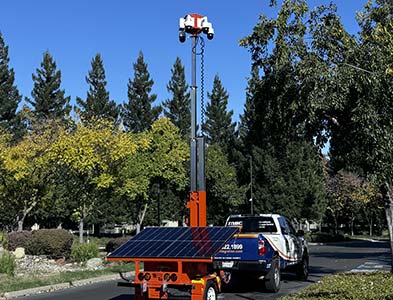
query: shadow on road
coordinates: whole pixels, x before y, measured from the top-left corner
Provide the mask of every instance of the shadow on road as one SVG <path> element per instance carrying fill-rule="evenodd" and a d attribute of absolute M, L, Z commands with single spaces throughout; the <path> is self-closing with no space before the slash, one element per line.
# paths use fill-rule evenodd
<path fill-rule="evenodd" d="M 328 243 L 325 245 L 330 246 L 338 247 L 359 248 L 366 248 L 379 249 L 390 248 L 388 240 L 374 241 L 374 242 L 367 240 L 358 240 L 354 239 L 354 240 L 345 241 L 341 242 Z"/>
<path fill-rule="evenodd" d="M 128 294 L 124 294 L 117 296 L 113 298 L 107 299 L 110 300 L 134 300 L 134 295 Z"/>

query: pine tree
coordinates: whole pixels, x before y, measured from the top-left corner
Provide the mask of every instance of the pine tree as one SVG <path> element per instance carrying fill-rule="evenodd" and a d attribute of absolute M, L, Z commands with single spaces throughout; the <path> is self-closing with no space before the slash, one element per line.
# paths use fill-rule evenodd
<path fill-rule="evenodd" d="M 9 67 L 8 46 L 6 46 L 0 31 L 0 127 L 3 128 L 14 131 L 15 128 L 18 127 L 17 123 L 16 111 L 19 104 L 21 100 L 21 96 L 17 88 L 14 84 L 14 70 Z"/>
<path fill-rule="evenodd" d="M 134 80 L 129 79 L 128 86 L 128 103 L 123 104 L 122 116 L 124 125 L 127 130 L 135 133 L 142 132 L 150 128 L 151 124 L 158 118 L 162 108 L 159 106 L 152 106 L 153 102 L 157 99 L 157 94 L 149 94 L 151 93 L 154 82 L 150 77 L 147 67 L 147 65 L 144 61 L 143 53 L 140 52 L 136 63 L 133 64 L 134 74 Z"/>
<path fill-rule="evenodd" d="M 172 69 L 172 76 L 167 86 L 167 90 L 173 95 L 172 99 L 168 99 L 163 103 L 164 109 L 164 115 L 170 119 L 173 124 L 179 128 L 180 133 L 183 137 L 187 137 L 189 135 L 190 123 L 190 117 L 191 119 L 190 110 L 190 94 L 188 91 L 188 86 L 186 83 L 184 68 L 179 57 L 178 57 Z"/>
<path fill-rule="evenodd" d="M 76 99 L 78 106 L 82 109 L 77 109 L 83 121 L 84 120 L 88 120 L 95 117 L 96 118 L 110 119 L 116 121 L 119 115 L 119 108 L 114 101 L 109 99 L 109 93 L 106 89 L 106 85 L 107 85 L 103 61 L 100 54 L 96 54 L 91 63 L 91 71 L 90 69 L 86 78 L 86 81 L 89 85 L 89 90 L 87 93 L 86 101 L 78 97 Z"/>
<path fill-rule="evenodd" d="M 241 139 L 244 145 L 250 146 L 249 140 L 253 140 L 253 134 L 252 130 L 256 120 L 256 95 L 260 78 L 259 77 L 259 70 L 257 66 L 252 67 L 251 76 L 248 81 L 248 86 L 246 90 L 246 98 L 243 115 L 240 116 L 240 120 L 239 131 Z"/>
<path fill-rule="evenodd" d="M 209 143 L 213 144 L 217 144 L 221 146 L 227 150 L 229 146 L 230 141 L 234 139 L 235 133 L 235 123 L 232 123 L 232 119 L 233 111 L 227 112 L 227 108 L 229 95 L 222 85 L 222 83 L 217 74 L 214 79 L 213 88 L 211 93 L 208 93 L 208 98 L 210 99 L 210 103 L 207 105 L 206 112 L 206 116 L 207 120 L 203 125 L 203 130 L 207 135 L 207 139 Z"/>
<path fill-rule="evenodd" d="M 36 74 L 32 74 L 32 78 L 34 82 L 34 86 L 31 95 L 33 99 L 26 98 L 26 101 L 32 105 L 34 115 L 37 121 L 42 122 L 48 120 L 65 120 L 69 114 L 72 107 L 69 105 L 70 97 L 65 97 L 65 90 L 60 89 L 61 83 L 61 71 L 56 69 L 56 63 L 48 51 L 46 51 L 43 56 L 40 69 L 36 69 Z"/>

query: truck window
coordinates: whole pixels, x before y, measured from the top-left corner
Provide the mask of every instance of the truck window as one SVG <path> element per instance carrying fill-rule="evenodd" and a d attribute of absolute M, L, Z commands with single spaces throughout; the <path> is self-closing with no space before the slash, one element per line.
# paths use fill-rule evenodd
<path fill-rule="evenodd" d="M 255 216 L 249 217 L 231 217 L 227 222 L 226 226 L 237 227 L 241 228 L 240 233 L 255 233 L 259 232 L 264 233 L 274 233 L 278 231 L 275 224 L 273 218 L 269 217 Z"/>

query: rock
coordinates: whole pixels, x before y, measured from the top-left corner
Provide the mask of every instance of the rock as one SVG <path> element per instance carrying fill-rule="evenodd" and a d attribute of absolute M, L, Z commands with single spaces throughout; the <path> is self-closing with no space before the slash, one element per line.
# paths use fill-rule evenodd
<path fill-rule="evenodd" d="M 65 258 L 60 258 L 56 260 L 56 264 L 60 266 L 66 265 L 65 264 Z"/>
<path fill-rule="evenodd" d="M 21 259 L 25 257 L 25 249 L 21 247 L 18 247 L 18 249 L 17 247 L 13 253 L 16 259 Z"/>
<path fill-rule="evenodd" d="M 89 259 L 86 263 L 86 267 L 89 269 L 97 269 L 102 267 L 103 263 L 102 259 L 100 258 L 91 258 L 93 259 Z"/>

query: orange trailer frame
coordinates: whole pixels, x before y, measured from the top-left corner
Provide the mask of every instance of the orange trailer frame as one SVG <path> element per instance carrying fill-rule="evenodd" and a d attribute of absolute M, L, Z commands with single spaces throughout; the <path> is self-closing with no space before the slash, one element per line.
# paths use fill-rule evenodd
<path fill-rule="evenodd" d="M 212 286 L 218 294 L 221 290 L 221 277 L 215 272 L 209 273 L 209 266 L 213 263 L 213 258 L 199 259 L 195 259 L 187 258 L 183 259 L 161 258 L 108 258 L 108 261 L 126 261 L 135 263 L 135 279 L 124 282 L 118 282 L 119 286 L 135 287 L 135 300 L 158 299 L 170 299 L 171 291 L 175 290 L 183 292 L 193 300 L 206 300 L 205 294 L 208 287 Z M 141 266 L 142 262 L 144 266 L 142 270 Z"/>

